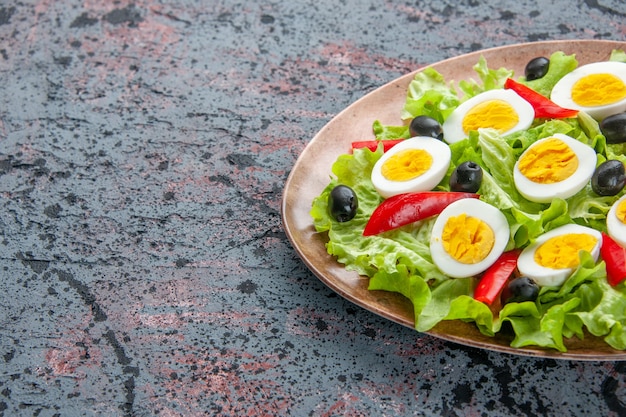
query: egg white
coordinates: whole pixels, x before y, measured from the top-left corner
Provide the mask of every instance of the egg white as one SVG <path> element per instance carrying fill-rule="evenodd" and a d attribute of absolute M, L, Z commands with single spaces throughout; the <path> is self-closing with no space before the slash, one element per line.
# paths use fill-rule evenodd
<path fill-rule="evenodd" d="M 449 146 L 445 143 L 437 139 L 430 137 L 415 137 L 405 140 L 396 145 L 386 152 L 383 155 L 376 163 L 372 169 L 371 178 L 373 185 L 379 194 L 384 198 L 388 198 L 394 195 L 410 192 L 428 191 L 436 187 L 446 174 L 450 163 L 451 153 Z M 396 181 L 388 179 L 382 174 L 381 169 L 385 162 L 394 155 L 406 149 L 419 149 L 427 151 L 433 157 L 432 164 L 429 169 L 419 176 L 409 180 L 401 181 Z"/>
<path fill-rule="evenodd" d="M 597 159 L 595 150 L 589 146 L 569 136 L 562 134 L 555 134 L 547 138 L 540 139 L 527 148 L 520 157 L 520 160 L 528 150 L 553 137 L 561 140 L 567 144 L 577 156 L 579 163 L 577 170 L 569 177 L 559 182 L 547 184 L 537 183 L 532 181 L 522 174 L 519 168 L 519 159 L 515 164 L 513 173 L 514 183 L 519 193 L 525 198 L 534 202 L 544 203 L 552 201 L 555 198 L 569 198 L 584 188 L 591 178 L 595 170 Z"/>
<path fill-rule="evenodd" d="M 611 74 L 619 78 L 626 84 L 626 62 L 597 62 L 584 65 L 575 69 L 561 78 L 554 86 L 550 97 L 552 101 L 562 107 L 577 110 L 584 111 L 596 120 L 601 120 L 610 115 L 626 111 L 626 98 L 610 104 L 595 106 L 583 106 L 575 102 L 572 97 L 572 89 L 575 83 L 583 77 L 598 73 L 602 73 Z"/>
<path fill-rule="evenodd" d="M 451 144 L 463 140 L 468 136 L 465 132 L 462 125 L 466 114 L 473 108 L 483 102 L 493 100 L 501 100 L 507 102 L 517 113 L 519 120 L 515 126 L 500 134 L 505 135 L 521 130 L 525 130 L 530 127 L 534 119 L 534 109 L 529 103 L 512 90 L 506 89 L 495 89 L 486 91 L 475 96 L 460 104 L 448 117 L 443 123 L 442 128 L 445 141 Z"/>
<path fill-rule="evenodd" d="M 539 265 L 534 259 L 535 253 L 540 246 L 551 238 L 570 233 L 581 234 L 589 234 L 596 238 L 597 242 L 591 252 L 593 259 L 597 261 L 599 255 L 602 238 L 601 233 L 595 229 L 575 224 L 566 224 L 541 235 L 531 244 L 524 249 L 519 256 L 517 264 L 520 274 L 525 275 L 533 280 L 540 286 L 560 286 L 574 272 L 574 268 L 565 268 L 555 269 Z"/>
<path fill-rule="evenodd" d="M 436 219 L 432 229 L 430 241 L 430 251 L 433 262 L 442 272 L 450 277 L 459 278 L 474 276 L 484 271 L 496 261 L 507 246 L 510 235 L 509 225 L 503 213 L 493 206 L 481 200 L 469 198 L 459 200 L 452 203 L 441 212 Z M 479 219 L 488 224 L 494 232 L 494 244 L 492 250 L 482 261 L 472 264 L 461 263 L 448 254 L 443 246 L 442 233 L 448 219 L 462 214 Z"/>
<path fill-rule="evenodd" d="M 609 236 L 622 246 L 626 248 L 626 224 L 622 223 L 616 216 L 617 207 L 622 201 L 626 200 L 626 195 L 624 195 L 613 204 L 607 215 L 606 223 L 607 225 L 607 231 Z"/>

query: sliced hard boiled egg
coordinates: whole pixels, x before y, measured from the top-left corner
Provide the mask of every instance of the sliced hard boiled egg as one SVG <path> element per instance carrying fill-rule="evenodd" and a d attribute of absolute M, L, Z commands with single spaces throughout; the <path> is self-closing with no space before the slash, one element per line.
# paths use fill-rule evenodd
<path fill-rule="evenodd" d="M 581 66 L 564 76 L 555 84 L 551 93 L 551 100 L 562 107 L 584 111 L 596 120 L 601 120 L 608 116 L 626 111 L 626 63 L 618 62 L 597 62 Z"/>
<path fill-rule="evenodd" d="M 602 238 L 601 233 L 595 229 L 575 224 L 566 224 L 541 235 L 530 245 L 523 250 L 518 259 L 518 269 L 520 273 L 532 279 L 540 286 L 561 286 L 579 265 L 579 251 L 589 252 L 594 260 L 598 259 Z"/>
<path fill-rule="evenodd" d="M 371 179 L 373 185 L 380 195 L 386 198 L 399 194 L 409 192 L 429 191 L 436 187 L 446 174 L 450 163 L 451 153 L 449 146 L 442 141 L 429 137 L 414 137 L 403 141 L 390 149 L 377 161 L 372 170 Z"/>
<path fill-rule="evenodd" d="M 595 150 L 589 146 L 569 136 L 562 134 L 555 134 L 550 137 L 538 140 L 526 149 L 515 164 L 513 175 L 515 185 L 520 194 L 530 201 L 542 203 L 549 202 L 554 198 L 569 198 L 584 188 L 594 173 L 597 159 Z"/>
<path fill-rule="evenodd" d="M 468 198 L 459 200 L 450 204 L 439 214 L 432 228 L 430 243 L 430 250 L 432 259 L 436 266 L 445 274 L 454 278 L 471 277 L 484 271 L 495 262 L 505 249 L 510 236 L 510 231 L 508 223 L 504 215 L 495 207 L 481 200 Z"/>
<path fill-rule="evenodd" d="M 469 132 L 481 128 L 492 128 L 497 130 L 500 134 L 504 135 L 529 128 L 534 120 L 534 109 L 529 103 L 512 90 L 498 89 L 486 91 L 475 96 L 460 104 L 448 117 L 442 125 L 444 140 L 449 143 L 455 143 L 468 137 Z"/>
<path fill-rule="evenodd" d="M 606 225 L 609 236 L 622 246 L 626 248 L 626 195 L 624 195 L 613 204 L 607 215 Z"/>

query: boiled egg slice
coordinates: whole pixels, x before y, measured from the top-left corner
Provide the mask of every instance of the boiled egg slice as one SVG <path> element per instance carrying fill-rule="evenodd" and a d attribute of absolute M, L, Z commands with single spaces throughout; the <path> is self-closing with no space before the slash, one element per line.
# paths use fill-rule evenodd
<path fill-rule="evenodd" d="M 598 259 L 602 238 L 601 233 L 595 229 L 575 224 L 566 224 L 541 235 L 531 244 L 522 251 L 518 259 L 518 269 L 520 274 L 528 276 L 540 286 L 561 286 L 579 265 L 579 251 L 585 251 L 590 253 L 594 260 Z"/>
<path fill-rule="evenodd" d="M 388 198 L 394 195 L 409 192 L 429 191 L 436 187 L 446 174 L 450 163 L 451 153 L 449 146 L 440 140 L 430 137 L 414 137 L 403 141 L 390 149 L 377 161 L 372 170 L 371 179 L 374 187 L 382 197 Z"/>
<path fill-rule="evenodd" d="M 534 109 L 529 103 L 512 90 L 497 89 L 483 92 L 461 103 L 447 118 L 442 125 L 444 140 L 449 143 L 454 143 L 467 138 L 470 131 L 474 131 L 480 128 L 494 128 L 503 136 L 521 130 L 525 130 L 530 127 L 534 119 Z"/>
<path fill-rule="evenodd" d="M 493 206 L 481 200 L 468 198 L 459 200 L 450 204 L 437 217 L 432 229 L 430 241 L 430 251 L 433 262 L 444 274 L 454 278 L 471 277 L 484 271 L 495 262 L 505 249 L 510 236 L 510 231 L 508 223 L 503 213 Z"/>
<path fill-rule="evenodd" d="M 551 93 L 551 100 L 562 107 L 584 111 L 596 120 L 601 120 L 608 116 L 626 111 L 626 63 L 618 62 L 596 62 L 578 67 L 561 78 L 555 85 Z"/>
<path fill-rule="evenodd" d="M 613 204 L 607 215 L 606 223 L 609 236 L 622 246 L 626 248 L 626 195 L 624 195 Z"/>
<path fill-rule="evenodd" d="M 531 201 L 542 203 L 549 202 L 554 198 L 569 198 L 584 188 L 593 175 L 597 159 L 595 150 L 589 146 L 569 136 L 562 134 L 555 134 L 550 137 L 538 140 L 526 149 L 519 158 L 514 167 L 513 177 L 516 188 L 522 196 Z"/>

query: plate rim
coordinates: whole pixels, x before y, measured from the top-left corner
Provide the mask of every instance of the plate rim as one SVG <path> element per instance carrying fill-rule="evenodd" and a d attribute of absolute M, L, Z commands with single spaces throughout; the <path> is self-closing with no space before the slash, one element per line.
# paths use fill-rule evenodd
<path fill-rule="evenodd" d="M 497 52 L 515 50 L 528 48 L 562 50 L 565 45 L 583 45 L 587 47 L 597 46 L 603 49 L 626 49 L 626 42 L 615 40 L 550 40 L 538 42 L 525 42 L 491 47 L 444 59 L 437 62 L 421 66 L 379 86 L 354 101 L 337 113 L 316 133 L 299 154 L 284 184 L 280 208 L 282 227 L 297 255 L 312 273 L 324 284 L 343 298 L 383 318 L 412 329 L 417 333 L 426 334 L 447 341 L 470 347 L 519 356 L 585 361 L 626 361 L 626 351 L 618 351 L 607 346 L 606 352 L 581 353 L 569 348 L 567 352 L 537 347 L 515 348 L 487 342 L 482 339 L 496 340 L 487 336 L 472 340 L 448 333 L 446 323 L 440 324 L 425 332 L 418 332 L 414 326 L 414 318 L 408 321 L 406 316 L 375 310 L 361 299 L 339 286 L 326 275 L 319 265 L 312 261 L 298 241 L 300 229 L 295 225 L 295 219 L 291 216 L 292 210 L 288 207 L 290 192 L 295 186 L 294 179 L 301 173 L 302 166 L 314 147 L 334 124 L 341 122 L 352 110 L 382 91 L 397 87 L 427 68 L 445 66 L 454 61 L 462 59 L 469 60 L 485 55 L 490 55 Z M 353 271 L 348 271 L 332 256 L 326 253 L 329 261 L 344 270 L 343 274 L 356 281 L 370 279 Z M 313 240 L 317 240 L 316 244 L 321 244 L 325 247 L 324 241 L 319 233 L 309 230 Z M 474 323 L 464 323 L 470 332 L 478 331 Z M 395 298 L 405 298 L 399 294 L 389 293 Z M 309 228 L 313 228 L 308 210 Z M 329 179 L 331 174 L 329 165 L 328 169 Z M 398 122 L 401 116 L 398 112 Z M 309 211 L 311 205 L 309 200 Z"/>

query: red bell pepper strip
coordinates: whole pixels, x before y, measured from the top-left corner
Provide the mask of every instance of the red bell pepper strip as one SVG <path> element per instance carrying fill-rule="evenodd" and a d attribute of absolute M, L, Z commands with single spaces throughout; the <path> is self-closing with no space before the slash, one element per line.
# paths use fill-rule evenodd
<path fill-rule="evenodd" d="M 517 267 L 517 260 L 522 250 L 514 249 L 504 253 L 488 268 L 480 279 L 474 291 L 474 299 L 490 306 L 501 293 L 506 283 Z"/>
<path fill-rule="evenodd" d="M 405 193 L 393 196 L 385 200 L 375 209 L 363 231 L 363 236 L 371 236 L 403 226 L 439 214 L 446 207 L 453 202 L 465 198 L 479 198 L 479 194 L 462 192 L 432 191 L 423 192 Z"/>
<path fill-rule="evenodd" d="M 352 149 L 364 148 L 366 147 L 374 153 L 377 149 L 378 146 L 381 142 L 383 145 L 383 151 L 386 152 L 394 146 L 399 143 L 403 141 L 404 139 L 395 140 L 389 139 L 387 140 L 380 140 L 358 141 L 352 142 Z"/>
<path fill-rule="evenodd" d="M 504 84 L 504 89 L 511 89 L 524 99 L 531 104 L 535 112 L 535 118 L 569 118 L 576 117 L 578 110 L 568 109 L 561 107 L 544 96 L 525 85 L 517 82 L 508 77 Z"/>
<path fill-rule="evenodd" d="M 600 254 L 606 265 L 607 279 L 611 286 L 615 286 L 617 285 L 626 279 L 626 248 L 621 246 L 606 233 L 602 232 L 602 244 L 600 250 Z"/>

